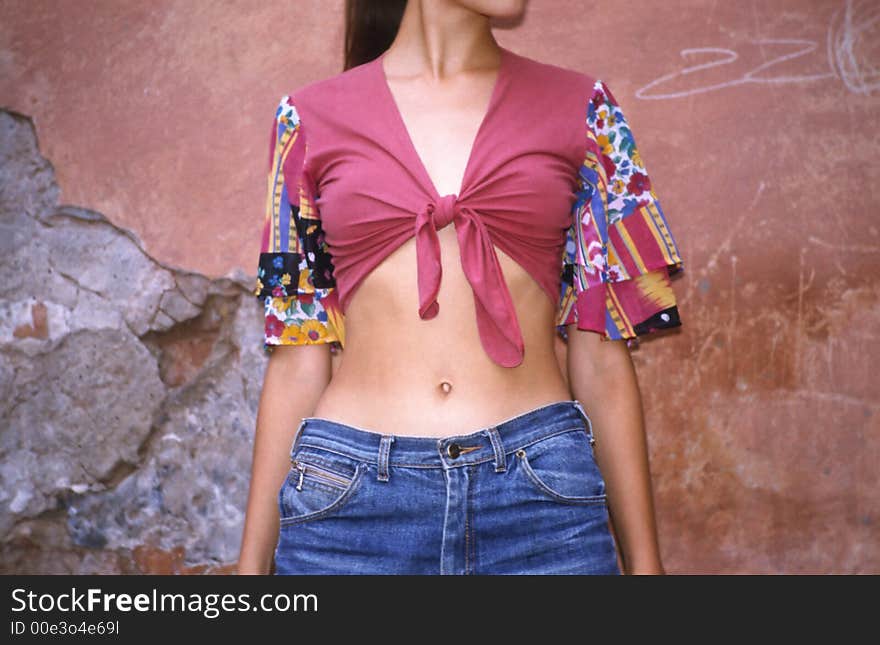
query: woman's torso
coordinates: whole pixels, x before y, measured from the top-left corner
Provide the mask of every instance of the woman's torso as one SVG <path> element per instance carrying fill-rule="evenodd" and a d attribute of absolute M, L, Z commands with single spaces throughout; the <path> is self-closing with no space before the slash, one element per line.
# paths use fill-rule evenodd
<path fill-rule="evenodd" d="M 523 362 L 515 367 L 502 367 L 488 356 L 477 331 L 474 293 L 464 273 L 455 226 L 438 229 L 442 275 L 437 301 L 441 304 L 438 316 L 425 321 L 419 317 L 416 240 L 410 238 L 381 261 L 361 280 L 345 310 L 345 349 L 333 357 L 333 377 L 311 415 L 382 433 L 438 437 L 471 432 L 545 404 L 572 398 L 564 375 L 565 346 L 555 329 L 556 307 L 545 290 L 528 270 L 492 242 L 517 316 L 524 347 Z M 425 96 L 426 88 L 390 82 L 413 143 L 419 149 L 393 148 L 407 163 L 423 166 L 422 188 L 430 187 L 444 195 L 453 192 L 449 187 L 464 185 L 463 170 L 471 154 L 478 168 L 491 145 L 504 145 L 504 141 L 477 140 L 475 136 L 493 87 L 493 74 L 476 74 L 451 93 L 474 97 L 469 108 L 457 108 L 449 103 L 455 98 Z M 543 202 L 557 222 L 564 222 L 567 214 L 560 212 L 568 196 L 559 188 L 560 158 L 569 157 L 574 178 L 579 147 L 577 123 L 572 121 L 570 148 L 551 159 L 557 174 L 551 195 Z M 512 56 L 507 63 L 528 66 L 523 69 L 509 68 L 502 95 L 507 116 L 529 111 L 517 103 L 517 80 L 525 86 L 533 79 L 513 75 L 546 71 L 528 67 L 530 60 Z M 324 158 L 339 164 L 337 186 L 325 190 L 325 202 L 334 203 L 333 191 L 351 191 L 344 178 L 354 167 L 341 164 L 331 150 Z M 514 127 L 488 120 L 483 137 L 512 131 Z M 576 118 L 582 105 L 572 89 L 569 114 Z M 328 239 L 342 208 L 329 208 Z M 540 147 L 545 143 L 540 133 L 522 146 Z M 528 217 L 551 217 L 550 213 L 533 212 Z M 511 192 L 522 193 L 522 184 L 513 184 Z M 520 175 L 525 169 L 508 164 Z M 487 184 L 493 181 L 493 173 L 487 172 Z M 382 89 L 370 84 L 368 91 Z"/>
<path fill-rule="evenodd" d="M 384 260 L 361 284 L 346 313 L 346 348 L 334 358 L 334 373 L 312 416 L 328 418 L 373 431 L 398 435 L 443 436 L 466 433 L 519 414 L 540 405 L 571 398 L 563 373 L 565 347 L 554 330 L 555 309 L 532 277 L 496 247 L 521 326 L 525 348 L 524 361 L 515 368 L 500 367 L 484 353 L 475 325 L 473 296 L 461 269 L 454 231 L 449 227 L 439 232 L 442 247 L 443 277 L 440 294 L 442 312 L 429 322 L 417 317 L 415 276 L 411 270 L 416 258 L 412 239 Z M 441 386 L 444 381 L 452 385 L 447 394 Z"/>

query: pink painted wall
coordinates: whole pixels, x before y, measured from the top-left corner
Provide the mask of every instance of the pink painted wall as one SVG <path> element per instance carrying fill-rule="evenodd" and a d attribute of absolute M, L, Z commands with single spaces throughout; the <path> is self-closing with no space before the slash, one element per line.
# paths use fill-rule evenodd
<path fill-rule="evenodd" d="M 645 404 L 664 559 L 670 572 L 880 572 L 880 491 L 876 466 L 880 463 L 879 380 L 871 375 L 877 358 L 880 257 L 880 140 L 880 86 L 865 70 L 877 69 L 880 24 L 867 25 L 869 3 L 840 0 L 777 0 L 761 3 L 719 3 L 702 0 L 663 3 L 635 0 L 625 6 L 588 2 L 533 0 L 523 24 L 495 30 L 499 42 L 519 53 L 603 77 L 626 109 L 657 192 L 684 252 L 686 274 L 676 284 L 684 326 L 680 334 L 645 344 L 635 353 Z M 140 235 L 150 253 L 165 262 L 216 276 L 238 267 L 254 274 L 263 213 L 266 132 L 280 96 L 307 82 L 337 73 L 342 68 L 343 2 L 258 3 L 247 1 L 95 1 L 3 0 L 0 4 L 0 104 L 34 118 L 43 153 L 55 164 L 63 202 L 95 209 Z"/>

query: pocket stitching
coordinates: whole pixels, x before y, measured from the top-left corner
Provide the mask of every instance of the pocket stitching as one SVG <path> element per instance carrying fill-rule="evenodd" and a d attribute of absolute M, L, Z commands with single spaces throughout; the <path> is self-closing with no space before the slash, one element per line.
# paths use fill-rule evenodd
<path fill-rule="evenodd" d="M 588 439 L 592 438 L 592 434 L 587 432 L 583 424 L 577 426 L 571 427 L 549 434 L 543 435 L 525 443 L 520 445 L 520 448 L 526 448 L 533 445 L 539 444 L 544 441 L 572 432 L 579 432 L 585 434 Z M 507 454 L 516 453 L 518 449 L 508 450 Z M 491 460 L 494 458 L 490 457 L 486 460 Z"/>
<path fill-rule="evenodd" d="M 564 495 L 554 490 L 543 481 L 532 468 L 528 461 L 528 457 L 524 449 L 520 449 L 515 452 L 523 467 L 523 471 L 532 482 L 542 492 L 548 495 L 558 501 L 571 504 L 604 504 L 607 500 L 607 493 L 591 496 L 570 496 Z"/>
<path fill-rule="evenodd" d="M 335 490 L 342 490 L 350 485 L 354 476 L 353 474 L 343 473 L 332 468 L 327 465 L 319 458 L 315 458 L 310 455 L 304 459 L 296 457 L 290 461 L 300 463 L 307 467 L 311 467 L 316 471 L 324 470 L 345 481 L 345 485 L 338 482 L 333 482 L 328 478 L 322 478 L 320 472 L 315 473 L 315 478 L 320 481 L 316 483 L 325 483 L 326 486 L 333 488 L 335 483 Z M 307 472 L 304 477 L 308 480 L 309 476 Z M 294 465 L 294 470 L 298 471 Z"/>
<path fill-rule="evenodd" d="M 366 463 L 361 462 L 357 467 L 354 475 L 349 486 L 344 490 L 340 494 L 330 505 L 304 515 L 280 517 L 280 526 L 287 526 L 319 518 L 337 509 L 349 499 L 358 488 L 363 478 L 363 474 L 366 469 Z M 289 483 L 289 479 L 292 473 L 288 473 L 288 479 L 285 483 L 285 488 Z M 281 501 L 284 489 L 279 494 L 279 501 Z"/>
<path fill-rule="evenodd" d="M 317 456 L 318 460 L 324 457 L 319 453 L 324 452 L 336 456 L 346 458 L 352 460 L 360 460 L 360 457 L 356 457 L 346 452 L 341 452 L 328 447 L 322 444 L 309 443 L 308 440 L 303 440 L 290 452 L 290 457 L 294 458 L 305 449 L 311 456 L 317 453 L 312 451 L 318 451 Z"/>

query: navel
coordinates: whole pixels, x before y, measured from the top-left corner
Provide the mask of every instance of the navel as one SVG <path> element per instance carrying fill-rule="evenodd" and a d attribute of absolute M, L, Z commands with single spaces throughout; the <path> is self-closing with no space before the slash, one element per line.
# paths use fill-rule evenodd
<path fill-rule="evenodd" d="M 442 380 L 439 385 L 440 390 L 445 394 L 449 394 L 452 389 L 452 383 L 447 380 Z"/>

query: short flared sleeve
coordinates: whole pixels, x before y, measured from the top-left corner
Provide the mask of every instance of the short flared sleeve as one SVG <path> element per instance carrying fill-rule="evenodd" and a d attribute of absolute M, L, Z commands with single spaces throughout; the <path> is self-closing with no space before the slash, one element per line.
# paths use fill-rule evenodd
<path fill-rule="evenodd" d="M 623 111 L 608 87 L 602 80 L 595 80 L 585 112 L 586 150 L 578 177 L 576 198 L 562 256 L 562 273 L 557 325 L 557 332 L 567 341 L 566 325 L 575 324 L 577 329 L 597 332 L 610 340 L 626 339 L 629 346 L 637 344 L 639 336 L 681 325 L 676 298 L 669 278 L 684 268 L 681 255 Z"/>
<path fill-rule="evenodd" d="M 270 131 L 266 202 L 254 295 L 264 304 L 265 331 L 263 347 L 268 353 L 274 346 L 331 343 L 331 351 L 336 352 L 344 346 L 344 321 L 339 305 L 331 253 L 327 247 L 314 197 L 316 188 L 308 170 L 307 157 L 308 152 L 307 133 L 291 96 L 283 96 L 277 108 Z"/>

